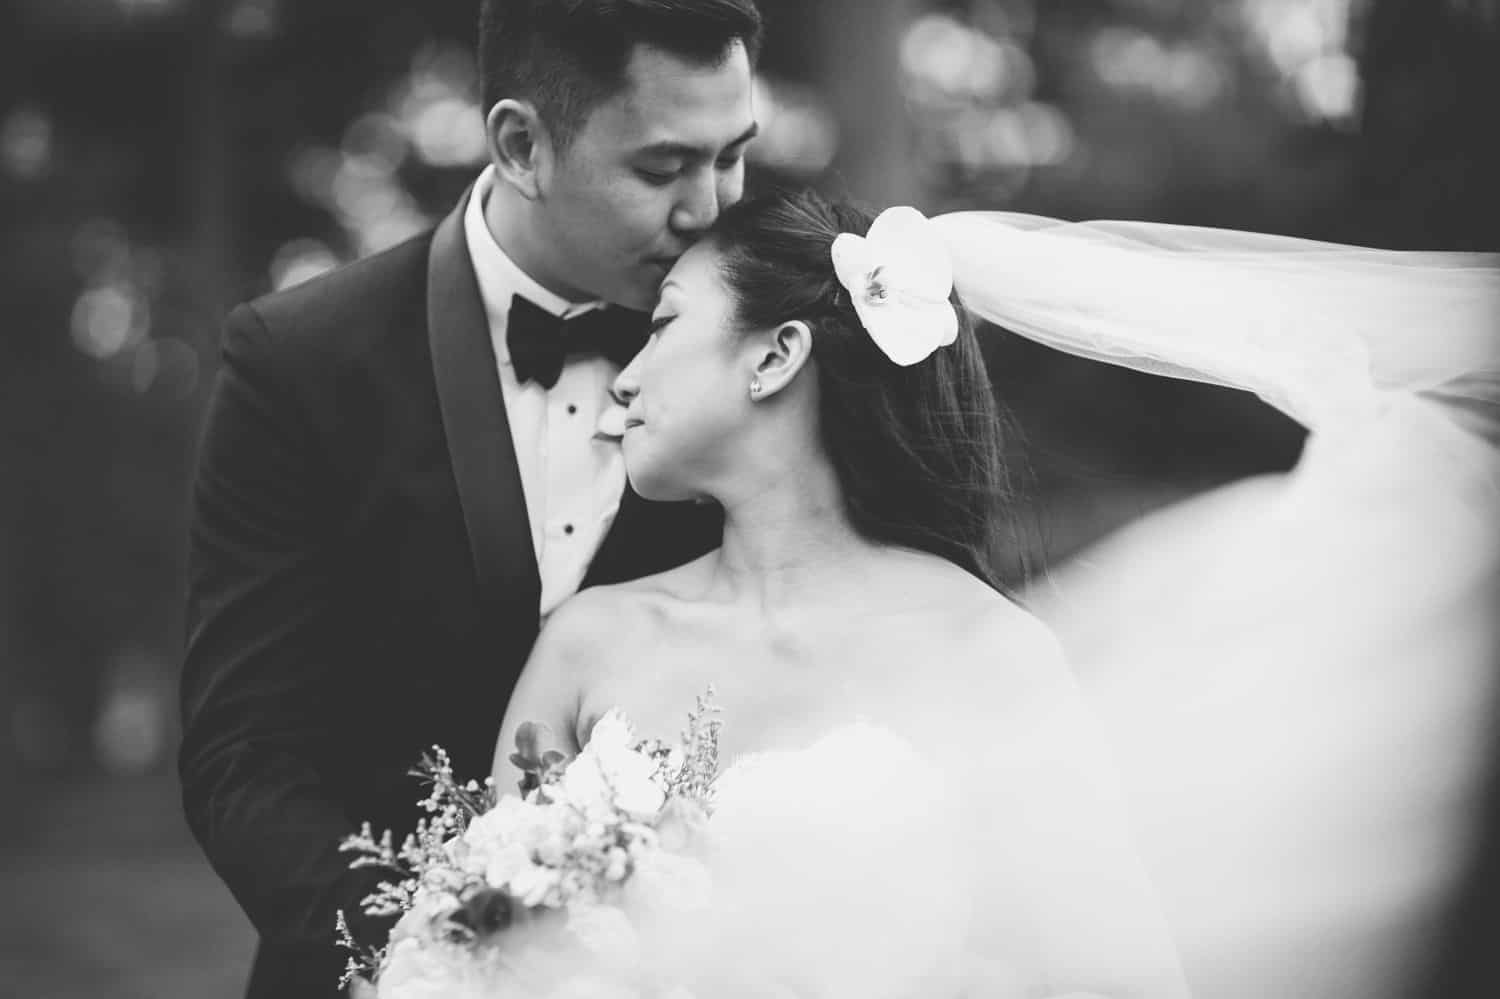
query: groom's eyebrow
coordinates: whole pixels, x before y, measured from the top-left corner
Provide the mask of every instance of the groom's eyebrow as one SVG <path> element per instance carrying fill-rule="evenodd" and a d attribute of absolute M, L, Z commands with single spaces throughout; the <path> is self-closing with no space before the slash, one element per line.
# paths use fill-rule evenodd
<path fill-rule="evenodd" d="M 711 148 L 669 140 L 645 146 L 639 151 L 643 155 L 670 158 L 680 158 L 691 161 L 707 160 L 719 154 Z M 749 127 L 726 146 L 725 150 L 734 149 L 747 143 L 758 135 L 760 127 L 758 122 L 752 122 Z"/>

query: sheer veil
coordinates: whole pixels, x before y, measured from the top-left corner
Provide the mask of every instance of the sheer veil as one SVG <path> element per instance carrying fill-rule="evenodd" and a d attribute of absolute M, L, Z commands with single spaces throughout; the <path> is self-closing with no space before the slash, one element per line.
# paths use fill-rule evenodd
<path fill-rule="evenodd" d="M 1421 964 L 1441 906 L 1461 876 L 1493 734 L 1500 560 L 1500 255 L 1382 251 L 1253 233 L 1131 222 L 1072 223 L 1013 213 L 959 212 L 934 219 L 952 254 L 958 295 L 982 319 L 1058 350 L 1138 370 L 1249 390 L 1309 428 L 1308 444 L 1290 473 L 1214 490 L 1143 519 L 1062 565 L 1027 596 L 1060 637 L 1115 757 L 1143 855 L 1160 892 L 1195 993 L 1220 997 L 1395 996 Z"/>
<path fill-rule="evenodd" d="M 1017 213 L 957 212 L 935 219 L 953 255 L 958 293 L 975 313 L 1015 333 L 1063 351 L 1158 374 L 1250 390 L 1309 427 L 1369 412 L 1373 391 L 1417 391 L 1479 373 L 1500 376 L 1500 254 L 1384 251 L 1249 232 L 1134 222 L 1068 222 Z"/>

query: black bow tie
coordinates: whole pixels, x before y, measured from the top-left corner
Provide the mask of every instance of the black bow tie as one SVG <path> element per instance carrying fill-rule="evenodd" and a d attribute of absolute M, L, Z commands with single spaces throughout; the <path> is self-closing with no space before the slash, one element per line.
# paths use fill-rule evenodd
<path fill-rule="evenodd" d="M 624 368 L 645 343 L 649 316 L 621 308 L 596 309 L 567 320 L 550 313 L 519 295 L 512 297 L 507 323 L 507 342 L 516 378 L 521 385 L 532 379 L 549 390 L 556 384 L 565 361 L 570 356 L 601 355 Z"/>

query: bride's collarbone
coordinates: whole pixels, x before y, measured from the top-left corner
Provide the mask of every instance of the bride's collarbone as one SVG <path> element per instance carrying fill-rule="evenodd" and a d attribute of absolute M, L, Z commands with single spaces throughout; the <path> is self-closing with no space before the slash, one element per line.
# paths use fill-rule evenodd
<path fill-rule="evenodd" d="M 876 578 L 860 589 L 838 594 L 813 593 L 772 602 L 755 599 L 711 599 L 699 595 L 657 594 L 648 597 L 641 616 L 650 620 L 651 631 L 690 636 L 706 634 L 714 638 L 743 636 L 795 643 L 830 639 L 841 642 L 867 633 L 925 628 L 937 632 L 947 631 L 956 621 L 966 621 L 999 610 L 1005 599 L 986 587 L 959 585 L 934 585 L 921 581 L 900 585 Z"/>
<path fill-rule="evenodd" d="M 854 663 L 865 663 L 866 669 L 890 662 L 909 661 L 913 654 L 945 655 L 954 635 L 946 616 L 865 608 L 840 616 L 819 613 L 770 615 L 729 612 L 693 615 L 692 619 L 666 623 L 643 641 L 641 652 L 656 661 L 715 665 L 717 670 L 737 674 L 746 669 L 763 678 L 768 670 L 784 671 L 792 679 Z"/>
<path fill-rule="evenodd" d="M 1005 601 L 996 594 L 941 578 L 899 588 L 875 582 L 864 600 L 811 602 L 767 612 L 749 603 L 693 599 L 655 587 L 622 595 L 637 606 L 614 605 L 611 616 L 629 619 L 595 650 L 596 667 L 582 697 L 584 730 L 589 717 L 618 706 L 649 731 L 662 724 L 674 732 L 696 697 L 712 686 L 728 724 L 732 723 L 750 751 L 760 742 L 793 743 L 821 725 L 918 713 L 951 667 L 973 658 L 972 624 Z"/>
<path fill-rule="evenodd" d="M 757 701 L 767 697 L 812 703 L 821 699 L 849 703 L 865 696 L 888 699 L 926 678 L 972 657 L 974 608 L 914 599 L 903 605 L 879 600 L 848 608 L 797 608 L 788 613 L 753 613 L 741 607 L 684 603 L 654 617 L 649 626 L 625 628 L 615 640 L 600 648 L 596 692 L 611 690 L 638 696 L 643 692 L 685 689 L 689 699 L 711 686 L 725 699 Z"/>
<path fill-rule="evenodd" d="M 584 700 L 597 711 L 615 705 L 634 715 L 662 715 L 661 722 L 674 722 L 710 687 L 727 723 L 739 730 L 778 732 L 794 743 L 801 735 L 832 723 L 898 715 L 915 708 L 924 688 L 930 696 L 933 672 L 956 655 L 952 635 L 925 635 L 913 629 L 865 627 L 852 631 L 779 629 L 773 634 L 744 629 L 731 634 L 663 636 L 654 643 L 617 655 L 602 682 Z"/>

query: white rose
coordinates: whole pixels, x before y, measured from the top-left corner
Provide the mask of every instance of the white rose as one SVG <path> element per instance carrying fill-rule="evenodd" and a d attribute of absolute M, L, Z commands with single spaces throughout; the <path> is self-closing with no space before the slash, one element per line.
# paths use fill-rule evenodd
<path fill-rule="evenodd" d="M 597 754 L 586 749 L 570 763 L 551 792 L 561 800 L 579 809 L 587 816 L 596 817 L 607 815 L 612 811 L 611 791 L 605 780 Z"/>
<path fill-rule="evenodd" d="M 617 709 L 610 709 L 603 714 L 591 729 L 587 745 L 599 749 L 629 749 L 637 742 L 632 727 L 622 712 Z"/>
<path fill-rule="evenodd" d="M 661 807 L 665 798 L 664 790 L 657 778 L 658 768 L 656 761 L 636 750 L 634 734 L 621 712 L 611 710 L 593 726 L 588 743 L 563 780 L 566 785 L 573 770 L 582 767 L 573 786 L 579 797 L 570 790 L 570 799 L 581 804 L 585 801 L 596 801 L 610 804 L 634 816 L 653 816 Z"/>
<path fill-rule="evenodd" d="M 655 778 L 656 767 L 648 758 L 630 751 L 606 750 L 594 753 L 587 749 L 569 765 L 556 789 L 560 797 L 594 819 L 610 817 L 618 810 L 634 817 L 651 817 L 660 809 L 665 799 L 664 790 Z"/>
<path fill-rule="evenodd" d="M 635 754 L 607 762 L 606 771 L 614 790 L 614 802 L 617 808 L 636 818 L 651 817 L 659 811 L 665 800 L 665 791 L 655 778 L 656 769 L 652 761 Z"/>

